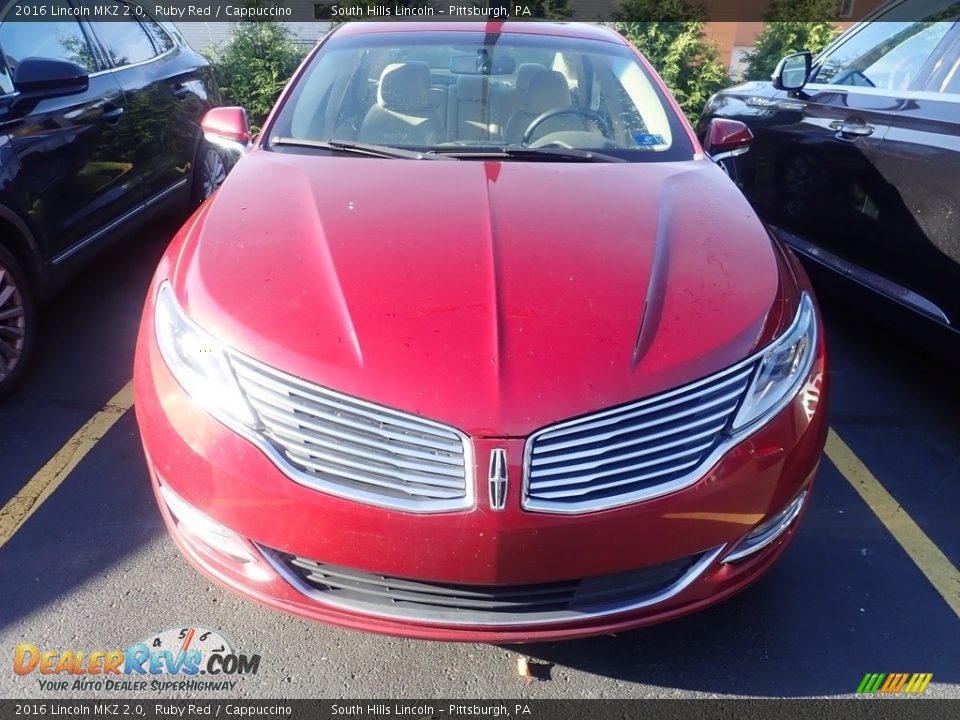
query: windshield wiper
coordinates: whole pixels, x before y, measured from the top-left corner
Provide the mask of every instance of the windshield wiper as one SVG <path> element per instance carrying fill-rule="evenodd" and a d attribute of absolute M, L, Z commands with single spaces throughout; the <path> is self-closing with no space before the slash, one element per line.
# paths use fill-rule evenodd
<path fill-rule="evenodd" d="M 326 150 L 334 152 L 352 153 L 374 157 L 404 159 L 429 160 L 457 159 L 443 155 L 438 155 L 432 152 L 423 152 L 381 145 L 355 142 L 346 140 L 332 140 L 323 141 L 283 137 L 278 136 L 271 139 L 271 146 L 292 146 Z"/>
<path fill-rule="evenodd" d="M 537 148 L 518 145 L 509 145 L 504 147 L 475 149 L 438 149 L 432 152 L 441 155 L 465 159 L 512 159 L 542 161 L 607 162 L 629 162 L 626 159 L 612 155 L 591 150 L 544 147 Z"/>

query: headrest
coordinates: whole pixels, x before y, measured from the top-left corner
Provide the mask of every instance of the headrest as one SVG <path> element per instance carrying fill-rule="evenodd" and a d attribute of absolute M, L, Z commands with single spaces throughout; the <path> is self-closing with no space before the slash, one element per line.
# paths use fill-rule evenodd
<path fill-rule="evenodd" d="M 489 99 L 490 89 L 489 77 L 484 76 L 461 75 L 457 80 L 457 96 L 460 101 L 475 102 L 481 102 Z"/>
<path fill-rule="evenodd" d="M 570 92 L 565 78 L 562 73 L 555 71 L 544 71 L 534 74 L 526 94 L 524 109 L 531 114 L 538 115 L 551 109 L 571 106 Z"/>
<path fill-rule="evenodd" d="M 386 109 L 401 112 L 426 109 L 429 104 L 430 80 L 430 68 L 426 62 L 417 61 L 402 63 L 393 63 L 384 68 L 380 77 L 378 92 L 378 104 Z"/>
<path fill-rule="evenodd" d="M 529 87 L 531 79 L 538 73 L 546 70 L 545 66 L 537 63 L 525 63 L 520 65 L 517 72 L 516 85 L 516 89 L 520 91 L 527 91 Z"/>

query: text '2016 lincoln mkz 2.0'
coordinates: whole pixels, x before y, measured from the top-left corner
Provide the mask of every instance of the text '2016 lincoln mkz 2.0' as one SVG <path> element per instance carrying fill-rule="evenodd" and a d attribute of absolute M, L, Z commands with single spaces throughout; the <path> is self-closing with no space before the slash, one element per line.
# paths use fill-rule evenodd
<path fill-rule="evenodd" d="M 324 622 L 376 632 L 437 639 L 524 642 L 615 632 L 676 617 L 727 598 L 760 576 L 783 552 L 805 510 L 826 436 L 825 349 L 818 308 L 803 269 L 761 223 L 733 183 L 707 156 L 653 69 L 620 35 L 602 26 L 552 24 L 356 23 L 334 29 L 298 71 L 259 135 L 222 186 L 184 226 L 161 261 L 147 298 L 135 361 L 136 411 L 162 515 L 185 557 L 215 581 L 268 606 Z M 237 108 L 214 110 L 204 123 L 208 138 L 228 146 L 246 143 L 245 115 Z M 746 126 L 718 118 L 707 133 L 706 150 L 715 158 L 749 144 Z"/>

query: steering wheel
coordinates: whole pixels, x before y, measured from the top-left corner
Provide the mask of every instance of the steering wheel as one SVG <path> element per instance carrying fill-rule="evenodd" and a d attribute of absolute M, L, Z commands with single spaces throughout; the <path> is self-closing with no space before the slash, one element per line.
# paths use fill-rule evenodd
<path fill-rule="evenodd" d="M 605 138 L 612 139 L 612 129 L 609 122 L 597 112 L 591 109 L 584 109 L 572 107 L 568 107 L 551 109 L 541 114 L 532 120 L 524 132 L 521 141 L 521 146 L 527 146 L 530 142 L 536 129 L 546 121 L 559 116 L 570 114 L 579 115 L 595 123 Z"/>

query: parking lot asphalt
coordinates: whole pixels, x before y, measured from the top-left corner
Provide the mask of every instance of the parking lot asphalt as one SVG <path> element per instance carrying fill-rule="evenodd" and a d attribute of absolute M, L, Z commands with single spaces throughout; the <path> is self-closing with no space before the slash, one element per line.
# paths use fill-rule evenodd
<path fill-rule="evenodd" d="M 184 562 L 166 533 L 150 490 L 133 412 L 124 413 L 0 549 L 0 698 L 43 698 L 36 675 L 17 677 L 11 669 L 14 646 L 27 642 L 49 649 L 121 649 L 163 628 L 198 625 L 223 631 L 241 652 L 261 654 L 260 673 L 242 678 L 226 696 L 250 698 L 304 697 L 387 698 L 615 698 L 750 696 L 851 696 L 867 672 L 933 672 L 933 679 L 924 696 L 960 698 L 960 621 L 957 606 L 956 567 L 960 566 L 960 382 L 955 369 L 905 343 L 870 317 L 823 298 L 832 369 L 832 427 L 866 471 L 896 502 L 886 525 L 832 460 L 825 457 L 804 524 L 779 564 L 756 585 L 715 608 L 669 623 L 617 636 L 519 647 L 437 643 L 381 637 L 314 624 L 268 610 L 211 585 Z M 145 287 L 175 225 L 167 223 L 108 256 L 68 286 L 45 307 L 37 361 L 23 389 L 0 406 L 0 506 L 7 503 L 129 379 Z M 518 653 L 542 664 L 542 679 L 527 684 L 516 674 Z M 911 518 L 928 546 L 910 548 L 918 533 L 897 537 L 888 526 Z M 57 697 L 91 697 L 90 693 L 58 692 Z"/>

